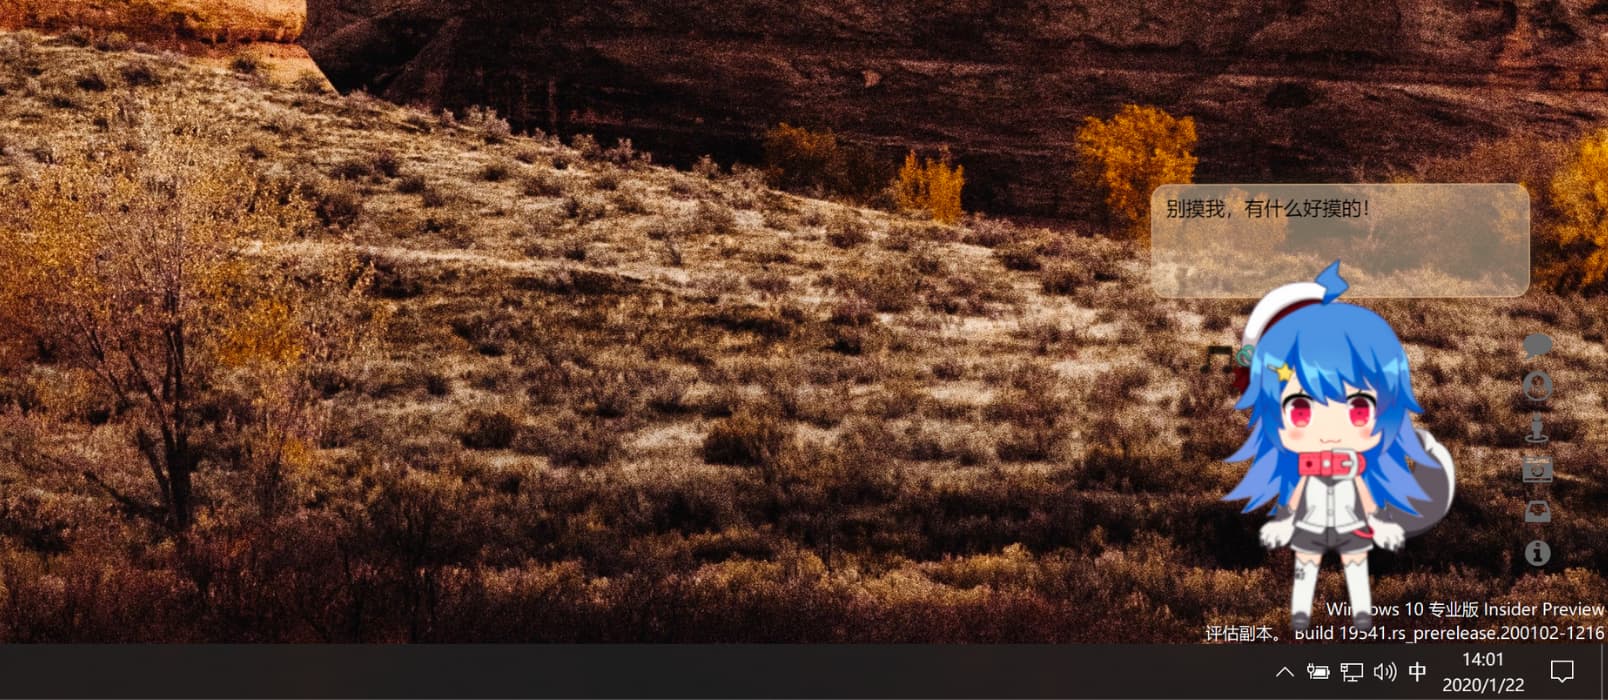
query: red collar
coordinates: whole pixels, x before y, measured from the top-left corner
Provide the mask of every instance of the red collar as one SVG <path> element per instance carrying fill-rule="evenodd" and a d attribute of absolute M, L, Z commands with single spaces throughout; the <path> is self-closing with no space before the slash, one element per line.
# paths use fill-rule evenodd
<path fill-rule="evenodd" d="M 1302 476 L 1342 476 L 1359 475 L 1366 469 L 1366 461 L 1364 455 L 1353 450 L 1342 448 L 1330 451 L 1298 453 L 1298 473 Z"/>

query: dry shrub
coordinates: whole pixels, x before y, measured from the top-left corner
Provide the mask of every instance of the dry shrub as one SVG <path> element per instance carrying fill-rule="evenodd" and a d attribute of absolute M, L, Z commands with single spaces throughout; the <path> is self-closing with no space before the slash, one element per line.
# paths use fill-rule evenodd
<path fill-rule="evenodd" d="M 690 412 L 696 408 L 689 400 L 689 390 L 697 378 L 696 372 L 681 366 L 668 367 L 654 372 L 643 391 L 645 405 L 651 410 L 668 415 L 677 415 Z"/>
<path fill-rule="evenodd" d="M 608 464 L 622 451 L 622 439 L 618 425 L 600 416 L 584 416 L 569 410 L 561 410 L 552 416 L 539 421 L 533 429 L 521 434 L 515 446 L 518 451 L 546 455 L 550 464 L 560 467 L 594 467 Z"/>
<path fill-rule="evenodd" d="M 505 411 L 494 411 L 474 409 L 465 417 L 463 425 L 458 434 L 460 442 L 467 448 L 481 450 L 497 450 L 510 448 L 519 432 L 520 426 L 517 418 Z"/>
<path fill-rule="evenodd" d="M 543 153 L 541 149 L 531 146 L 525 146 L 517 149 L 513 156 L 515 160 L 528 165 L 536 163 L 542 157 Z"/>
<path fill-rule="evenodd" d="M 563 180 L 548 171 L 542 170 L 531 174 L 522 180 L 522 190 L 526 196 L 551 198 L 563 196 L 566 192 Z"/>
<path fill-rule="evenodd" d="M 765 142 L 766 162 L 772 182 L 783 187 L 798 189 L 806 188 L 824 191 L 836 191 L 842 186 L 841 160 L 836 137 L 829 131 L 814 131 L 800 127 L 794 127 L 784 122 L 767 132 Z"/>
<path fill-rule="evenodd" d="M 1023 320 L 1012 335 L 1032 344 L 1035 354 L 1045 355 L 1070 349 L 1074 354 L 1080 345 L 1080 336 L 1077 327 L 1063 324 L 1058 318 L 1040 318 L 1032 320 Z"/>
<path fill-rule="evenodd" d="M 132 41 L 128 35 L 122 32 L 113 31 L 101 33 L 94 41 L 95 48 L 100 51 L 110 51 L 119 52 L 129 50 L 132 46 Z"/>
<path fill-rule="evenodd" d="M 1007 461 L 1034 461 L 1047 459 L 1054 455 L 1065 437 L 1063 421 L 1069 398 L 1060 375 L 1053 368 L 1038 364 L 1024 363 L 1013 368 L 1007 378 L 1007 386 L 997 393 L 985 409 L 985 415 L 991 420 L 1009 423 L 996 447 L 999 457 Z"/>
<path fill-rule="evenodd" d="M 82 69 L 73 80 L 76 87 L 87 92 L 104 92 L 112 86 L 112 79 L 99 64 L 93 64 Z"/>
<path fill-rule="evenodd" d="M 789 276 L 779 271 L 770 271 L 748 276 L 745 281 L 749 287 L 769 297 L 779 297 L 785 294 L 791 289 L 792 283 Z"/>
<path fill-rule="evenodd" d="M 1022 304 L 1022 295 L 1003 277 L 978 271 L 952 273 L 943 279 L 940 288 L 929 295 L 927 306 L 933 310 L 952 315 L 992 316 Z"/>
<path fill-rule="evenodd" d="M 482 167 L 479 173 L 480 179 L 487 182 L 501 182 L 509 178 L 514 172 L 514 167 L 510 164 L 501 160 L 497 160 L 486 164 Z"/>
<path fill-rule="evenodd" d="M 602 199 L 592 196 L 585 196 L 569 195 L 563 200 L 562 206 L 565 217 L 574 221 L 580 226 L 602 218 L 607 215 L 607 204 Z"/>
<path fill-rule="evenodd" d="M 737 227 L 735 215 L 731 208 L 715 202 L 704 200 L 699 202 L 690 220 L 691 227 L 695 232 L 718 235 L 727 235 L 735 232 Z"/>
<path fill-rule="evenodd" d="M 254 54 L 243 52 L 234 56 L 230 63 L 231 70 L 244 75 L 253 75 L 257 74 L 261 67 L 259 60 Z"/>
<path fill-rule="evenodd" d="M 421 194 L 430 189 L 430 184 L 426 177 L 420 174 L 410 174 L 399 179 L 395 185 L 397 192 L 404 194 Z"/>
<path fill-rule="evenodd" d="M 157 85 L 162 82 L 161 74 L 152 62 L 143 58 L 134 58 L 120 66 L 119 73 L 125 84 L 131 87 L 141 87 Z"/>
<path fill-rule="evenodd" d="M 611 200 L 615 210 L 621 214 L 628 215 L 638 215 L 647 214 L 653 212 L 648 202 L 636 190 L 622 190 L 615 193 Z"/>
<path fill-rule="evenodd" d="M 592 179 L 591 183 L 594 189 L 605 191 L 614 191 L 619 189 L 621 182 L 621 175 L 616 171 L 611 170 L 602 172 L 597 175 Z"/>
<path fill-rule="evenodd" d="M 722 173 L 721 166 L 711 156 L 706 154 L 700 157 L 698 161 L 692 166 L 691 172 L 696 175 L 711 180 L 718 178 Z"/>
<path fill-rule="evenodd" d="M 1021 231 L 1011 224 L 1002 220 L 987 218 L 977 214 L 972 219 L 963 236 L 962 241 L 969 244 L 993 248 L 1017 241 L 1022 237 Z"/>
<path fill-rule="evenodd" d="M 332 167 L 330 173 L 332 177 L 341 180 L 359 180 L 373 175 L 374 171 L 370 162 L 367 158 L 355 157 L 339 163 Z"/>
<path fill-rule="evenodd" d="M 1044 293 L 1056 295 L 1070 295 L 1089 284 L 1093 282 L 1093 275 L 1080 265 L 1068 263 L 1058 263 L 1045 270 L 1041 278 L 1041 288 Z"/>
<path fill-rule="evenodd" d="M 428 209 L 443 208 L 455 206 L 465 199 L 461 193 L 436 186 L 430 186 L 423 189 L 420 193 L 422 206 Z"/>
<path fill-rule="evenodd" d="M 844 209 L 836 214 L 828 226 L 826 237 L 829 243 L 835 247 L 847 249 L 866 243 L 871 239 L 867 223 L 858 215 L 851 210 Z"/>
<path fill-rule="evenodd" d="M 927 285 L 921 274 L 909 266 L 898 261 L 884 261 L 864 272 L 839 274 L 834 280 L 834 286 L 847 297 L 860 297 L 870 304 L 874 310 L 891 313 L 901 313 L 914 308 Z"/>
<path fill-rule="evenodd" d="M 628 138 L 618 138 L 614 146 L 602 152 L 601 159 L 621 167 L 630 167 L 651 162 L 651 157 L 647 154 L 638 152 L 634 147 L 632 140 Z"/>
<path fill-rule="evenodd" d="M 369 157 L 369 165 L 373 172 L 387 178 L 397 178 L 401 169 L 401 161 L 396 152 L 388 148 L 380 148 Z"/>
<path fill-rule="evenodd" d="M 1032 244 L 1027 242 L 1010 243 L 994 250 L 994 256 L 1006 269 L 1021 271 L 1036 271 L 1043 267 L 1038 248 Z"/>
<path fill-rule="evenodd" d="M 317 95 L 327 94 L 331 91 L 325 77 L 311 71 L 303 71 L 295 78 L 291 85 L 293 89 L 304 94 Z"/>
<path fill-rule="evenodd" d="M 596 160 L 602 157 L 603 150 L 593 135 L 583 133 L 574 135 L 571 139 L 571 146 L 582 159 L 589 160 Z M 557 169 L 564 169 L 564 167 L 555 162 L 553 166 Z"/>
<path fill-rule="evenodd" d="M 794 438 L 794 431 L 781 417 L 770 411 L 750 407 L 737 410 L 731 417 L 717 422 L 712 426 L 703 443 L 703 458 L 707 463 L 757 467 L 774 465 L 784 450 L 790 446 Z"/>
<path fill-rule="evenodd" d="M 311 200 L 318 219 L 326 226 L 336 229 L 345 229 L 354 225 L 362 215 L 364 208 L 364 199 L 354 184 L 348 182 L 315 180 L 303 185 L 302 194 Z"/>
<path fill-rule="evenodd" d="M 487 143 L 497 144 L 505 141 L 512 136 L 512 130 L 508 121 L 500 117 L 495 109 L 488 107 L 476 105 L 470 107 L 466 110 L 462 121 L 463 125 L 480 132 Z"/>

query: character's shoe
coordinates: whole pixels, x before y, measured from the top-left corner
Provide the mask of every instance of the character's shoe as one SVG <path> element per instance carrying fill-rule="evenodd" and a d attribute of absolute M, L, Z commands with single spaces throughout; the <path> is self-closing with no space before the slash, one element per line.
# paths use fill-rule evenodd
<path fill-rule="evenodd" d="M 1357 612 L 1354 616 L 1354 627 L 1360 631 L 1366 631 L 1370 630 L 1372 626 L 1371 615 L 1367 612 Z"/>
<path fill-rule="evenodd" d="M 1306 613 L 1297 612 L 1292 614 L 1291 625 L 1293 630 L 1299 632 L 1303 632 L 1309 629 L 1310 625 L 1310 615 Z"/>

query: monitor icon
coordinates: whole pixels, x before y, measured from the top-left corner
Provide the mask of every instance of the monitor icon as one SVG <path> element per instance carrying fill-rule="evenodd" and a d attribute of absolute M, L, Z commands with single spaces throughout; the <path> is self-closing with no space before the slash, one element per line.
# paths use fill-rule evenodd
<path fill-rule="evenodd" d="M 1522 478 L 1524 483 L 1551 483 L 1554 479 L 1554 469 L 1552 457 L 1544 455 L 1536 455 L 1523 457 Z"/>
<path fill-rule="evenodd" d="M 1348 683 L 1355 683 L 1360 681 L 1364 675 L 1364 664 L 1361 662 L 1345 662 L 1340 664 L 1340 672 L 1342 677 L 1342 681 Z"/>

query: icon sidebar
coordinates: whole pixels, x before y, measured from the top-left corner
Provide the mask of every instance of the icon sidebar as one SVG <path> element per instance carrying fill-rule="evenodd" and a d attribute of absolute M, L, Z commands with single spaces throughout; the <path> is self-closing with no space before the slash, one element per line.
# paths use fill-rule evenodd
<path fill-rule="evenodd" d="M 1551 454 L 1527 454 L 1522 457 L 1521 480 L 1532 493 L 1522 509 L 1522 523 L 1540 528 L 1553 521 L 1553 511 L 1549 502 L 1549 485 L 1555 480 L 1555 466 Z M 1544 414 L 1555 390 L 1553 379 L 1542 367 L 1532 367 L 1523 377 L 1520 390 L 1533 408 L 1524 441 L 1532 449 L 1544 450 L 1548 448 L 1549 439 L 1544 430 Z M 1533 539 L 1522 545 L 1521 554 L 1526 562 L 1537 569 L 1551 562 L 1552 546 L 1542 538 L 1534 536 L 1540 533 L 1536 529 L 1526 528 Z M 1527 335 L 1523 340 L 1524 360 L 1531 361 L 1551 351 L 1554 346 L 1553 338 L 1540 332 Z"/>

